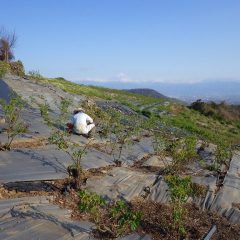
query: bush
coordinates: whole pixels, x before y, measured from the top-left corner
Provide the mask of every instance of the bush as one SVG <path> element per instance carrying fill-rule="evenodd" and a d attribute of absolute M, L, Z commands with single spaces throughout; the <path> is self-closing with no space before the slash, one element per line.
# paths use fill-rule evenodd
<path fill-rule="evenodd" d="M 0 62 L 0 77 L 3 77 L 9 70 L 9 64 L 7 62 L 1 61 Z"/>
<path fill-rule="evenodd" d="M 22 77 L 25 76 L 25 72 L 23 63 L 21 61 L 17 61 L 15 62 L 10 62 L 10 70 L 12 74 Z"/>
<path fill-rule="evenodd" d="M 39 80 L 44 79 L 44 78 L 40 73 L 38 70 L 32 70 L 28 72 L 29 77 L 32 79 Z"/>
<path fill-rule="evenodd" d="M 4 114 L 4 116 L 6 124 L 7 142 L 3 147 L 2 145 L 2 149 L 6 150 L 10 150 L 11 145 L 15 137 L 18 135 L 26 132 L 28 127 L 21 119 L 23 110 L 24 108 L 24 103 L 20 96 L 14 95 L 12 95 L 9 103 L 7 103 L 4 99 L 0 99 L 0 105 Z"/>

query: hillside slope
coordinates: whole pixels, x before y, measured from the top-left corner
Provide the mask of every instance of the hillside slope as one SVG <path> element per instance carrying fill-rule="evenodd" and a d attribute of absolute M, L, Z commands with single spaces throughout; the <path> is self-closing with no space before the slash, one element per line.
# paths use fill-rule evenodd
<path fill-rule="evenodd" d="M 133 89 L 125 90 L 125 91 L 138 94 L 145 96 L 150 97 L 156 98 L 169 99 L 168 97 L 162 94 L 155 90 L 146 88 L 136 88 L 138 89 Z"/>
<path fill-rule="evenodd" d="M 4 214 L 3 221 L 8 227 L 1 227 L 0 238 L 6 236 L 22 240 L 25 236 L 13 223 L 19 220 L 19 216 L 26 216 L 26 221 L 21 223 L 25 230 L 28 223 L 35 227 L 35 235 L 44 239 L 48 220 L 58 223 L 52 234 L 59 237 L 69 236 L 68 231 L 73 232 L 73 239 L 88 238 L 90 234 L 96 238 L 107 238 L 103 234 L 92 230 L 91 226 L 106 226 L 105 231 L 116 238 L 117 220 L 113 226 L 106 212 L 106 206 L 96 205 L 104 213 L 96 216 L 93 212 L 82 213 L 79 209 L 80 200 L 79 189 L 75 189 L 73 176 L 68 177 L 68 172 L 74 165 L 72 152 L 74 148 L 85 151 L 80 161 L 83 178 L 81 187 L 87 192 L 94 193 L 93 198 L 98 201 L 98 195 L 114 202 L 118 200 L 126 201 L 132 207 L 127 216 L 132 216 L 134 208 L 141 212 L 143 217 L 139 232 L 132 230 L 128 224 L 118 239 L 176 239 L 179 233 L 177 228 L 172 229 L 174 212 L 171 204 L 172 196 L 170 192 L 188 189 L 189 202 L 183 205 L 187 215 L 182 219 L 188 239 L 201 239 L 214 223 L 219 227 L 215 236 L 219 239 L 238 239 L 240 227 L 231 223 L 240 223 L 240 211 L 239 207 L 240 191 L 238 187 L 240 183 L 239 169 L 240 155 L 236 148 L 232 151 L 233 144 L 240 143 L 239 129 L 234 123 L 226 124 L 203 115 L 178 103 L 115 90 L 75 84 L 64 79 L 43 79 L 23 78 L 7 75 L 3 80 L 5 84 L 23 98 L 26 104 L 21 117 L 28 125 L 28 132 L 17 135 L 10 149 L 4 149 L 4 144 L 8 139 L 5 125 L 1 125 L 0 140 L 2 148 L 0 156 L 0 211 Z M 96 133 L 93 139 L 73 134 L 67 134 L 60 145 L 50 139 L 57 140 L 55 132 L 64 134 L 65 124 L 73 109 L 81 105 L 96 123 Z M 40 195 L 54 197 L 54 203 L 34 201 L 26 204 L 30 196 Z M 65 215 L 65 208 L 75 218 L 72 223 Z M 223 215 L 225 219 L 200 209 L 208 209 Z M 66 101 L 70 102 L 69 108 L 64 109 Z M 63 115 L 67 115 L 63 122 L 58 121 Z M 71 143 L 71 152 L 64 149 Z M 7 199 L 12 199 L 12 205 L 6 204 Z M 182 189 L 181 178 L 185 181 Z M 64 210 L 60 212 L 56 204 Z M 138 236 L 142 231 L 145 236 Z M 85 193 L 85 197 L 92 197 Z"/>

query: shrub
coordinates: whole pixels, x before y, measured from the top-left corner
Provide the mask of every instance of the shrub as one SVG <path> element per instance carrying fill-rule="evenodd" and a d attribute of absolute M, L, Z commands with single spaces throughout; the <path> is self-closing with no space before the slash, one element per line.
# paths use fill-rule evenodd
<path fill-rule="evenodd" d="M 5 149 L 9 150 L 13 141 L 16 136 L 27 131 L 27 126 L 21 119 L 21 114 L 23 110 L 24 104 L 23 100 L 18 96 L 12 95 L 9 103 L 2 99 L 0 100 L 0 104 L 4 113 L 5 117 L 7 137 L 7 142 L 4 146 L 4 150 Z"/>
<path fill-rule="evenodd" d="M 44 79 L 44 77 L 40 74 L 39 70 L 32 70 L 28 72 L 28 74 L 31 79 L 38 80 Z"/>
<path fill-rule="evenodd" d="M 17 61 L 15 62 L 10 62 L 10 70 L 12 74 L 22 77 L 25 76 L 25 72 L 23 63 L 21 61 Z"/>
<path fill-rule="evenodd" d="M 9 64 L 7 62 L 1 61 L 0 62 L 0 77 L 3 77 L 9 70 Z"/>

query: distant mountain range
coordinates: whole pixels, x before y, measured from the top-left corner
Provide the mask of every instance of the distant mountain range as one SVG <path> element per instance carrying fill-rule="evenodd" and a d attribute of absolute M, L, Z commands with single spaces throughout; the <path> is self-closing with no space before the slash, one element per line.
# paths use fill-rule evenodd
<path fill-rule="evenodd" d="M 112 82 L 106 82 L 102 83 L 96 82 L 80 82 L 83 84 L 100 86 L 119 89 L 134 89 L 138 88 L 143 89 L 147 88 L 148 89 L 153 89 L 158 92 L 165 97 L 167 96 L 171 98 L 176 98 L 186 102 L 190 103 L 197 100 L 197 99 L 201 99 L 205 101 L 214 101 L 218 102 L 221 101 L 225 101 L 231 104 L 240 104 L 240 81 L 233 81 L 223 80 L 219 81 L 215 80 L 216 81 L 205 81 L 194 83 L 169 83 L 165 82 L 157 83 L 146 82 L 142 83 L 132 83 Z"/>

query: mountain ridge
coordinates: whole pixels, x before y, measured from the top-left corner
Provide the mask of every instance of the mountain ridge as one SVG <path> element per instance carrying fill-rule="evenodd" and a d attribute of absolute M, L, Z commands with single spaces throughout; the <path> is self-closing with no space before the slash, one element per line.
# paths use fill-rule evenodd
<path fill-rule="evenodd" d="M 129 89 L 125 90 L 124 88 L 124 92 L 125 91 L 133 93 L 138 94 L 145 96 L 157 98 L 169 99 L 170 98 L 166 96 L 153 89 L 147 88 L 135 88 L 133 89 Z"/>

